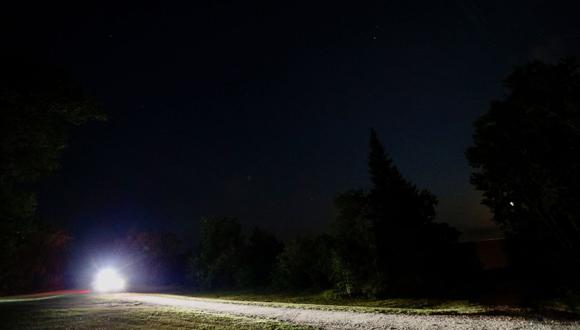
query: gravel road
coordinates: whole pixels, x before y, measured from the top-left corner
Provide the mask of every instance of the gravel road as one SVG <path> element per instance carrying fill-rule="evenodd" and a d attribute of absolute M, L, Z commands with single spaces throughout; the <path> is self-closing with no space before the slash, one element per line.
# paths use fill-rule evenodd
<path fill-rule="evenodd" d="M 326 329 L 580 329 L 580 321 L 535 320 L 518 317 L 497 316 L 430 315 L 411 315 L 334 311 L 287 307 L 265 306 L 235 302 L 226 302 L 209 299 L 151 295 L 143 294 L 125 294 L 119 298 L 143 303 L 193 309 L 208 312 L 279 320 Z"/>

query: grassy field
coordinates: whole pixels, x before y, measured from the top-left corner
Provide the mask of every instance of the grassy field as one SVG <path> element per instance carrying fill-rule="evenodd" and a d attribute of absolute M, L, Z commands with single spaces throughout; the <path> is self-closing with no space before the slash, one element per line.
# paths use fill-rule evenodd
<path fill-rule="evenodd" d="M 140 302 L 121 296 L 111 297 L 107 295 L 78 294 L 53 298 L 49 296 L 31 296 L 0 298 L 0 329 L 80 329 L 89 328 L 112 329 L 292 329 L 312 329 L 274 320 L 203 312 L 193 309 L 155 305 Z M 431 315 L 474 315 L 499 314 L 539 318 L 547 317 L 579 319 L 580 314 L 571 313 L 564 303 L 546 302 L 543 310 L 532 309 L 512 306 L 488 306 L 464 300 L 421 299 L 387 299 L 383 300 L 347 299 L 337 297 L 328 292 L 304 294 L 294 294 L 243 292 L 198 293 L 185 295 L 182 291 L 177 295 L 158 293 L 149 293 L 145 296 L 161 296 L 180 299 L 210 298 L 219 302 L 230 303 L 241 302 L 252 305 L 272 306 L 324 310 L 351 311 L 374 313 Z M 188 295 L 193 298 L 183 298 Z"/>
<path fill-rule="evenodd" d="M 176 308 L 155 306 L 126 301 L 112 300 L 91 295 L 78 295 L 57 298 L 18 302 L 0 302 L 0 328 L 5 329 L 84 329 L 89 328 L 114 329 L 240 329 L 312 329 L 270 320 L 259 320 L 247 317 L 239 317 L 220 315 Z"/>
<path fill-rule="evenodd" d="M 580 309 L 577 304 L 564 304 L 560 300 L 544 301 L 539 301 L 532 305 L 526 307 L 500 304 L 496 305 L 484 304 L 467 300 L 437 299 L 382 299 L 376 300 L 357 298 L 340 298 L 328 291 L 316 293 L 298 294 L 289 294 L 265 292 L 215 292 L 190 294 L 192 296 L 225 300 L 243 301 L 249 303 L 290 307 L 313 308 L 327 310 L 348 310 L 362 312 L 372 312 L 401 314 L 442 315 L 520 315 L 525 316 L 542 314 L 556 317 L 575 318 L 580 318 Z"/>
<path fill-rule="evenodd" d="M 224 300 L 242 301 L 251 303 L 289 307 L 314 308 L 328 310 L 348 310 L 364 312 L 400 313 L 409 314 L 484 314 L 489 312 L 489 308 L 482 305 L 464 300 L 426 299 L 389 299 L 377 300 L 350 298 L 349 299 L 337 297 L 330 292 L 326 292 L 302 294 L 289 294 L 264 292 L 260 293 L 252 292 L 205 292 L 201 293 L 190 294 L 191 296 Z"/>

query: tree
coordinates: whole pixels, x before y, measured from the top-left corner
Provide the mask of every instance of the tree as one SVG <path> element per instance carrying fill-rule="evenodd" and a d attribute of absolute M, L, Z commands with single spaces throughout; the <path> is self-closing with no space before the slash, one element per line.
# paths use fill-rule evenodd
<path fill-rule="evenodd" d="M 237 219 L 224 217 L 210 217 L 202 219 L 201 228 L 201 241 L 197 250 L 191 258 L 189 274 L 195 285 L 199 288 L 205 289 L 244 288 L 263 288 L 271 285 L 273 273 L 277 262 L 277 258 L 284 246 L 273 235 L 255 226 L 247 239 L 242 233 L 242 228 Z"/>
<path fill-rule="evenodd" d="M 373 225 L 370 219 L 366 217 L 368 206 L 368 195 L 364 190 L 349 190 L 338 195 L 335 200 L 335 205 L 338 210 L 338 215 L 333 226 L 333 235 L 336 242 L 335 247 L 337 256 L 333 259 L 334 282 L 339 292 L 348 296 L 355 295 L 365 290 L 367 280 L 378 276 L 378 258 L 376 246 L 376 237 L 373 232 Z"/>
<path fill-rule="evenodd" d="M 426 267 L 430 259 L 442 257 L 434 254 L 439 248 L 457 240 L 458 232 L 447 225 L 434 223 L 435 215 L 436 197 L 427 190 L 419 190 L 415 185 L 404 178 L 386 153 L 375 131 L 371 129 L 368 162 L 371 187 L 370 191 L 352 190 L 339 195 L 336 200 L 339 212 L 335 225 L 335 233 L 338 256 L 339 274 L 339 282 L 347 294 L 362 294 L 376 296 L 390 293 L 407 292 L 412 289 L 417 289 L 428 280 L 429 273 L 434 270 Z"/>
<path fill-rule="evenodd" d="M 241 226 L 237 219 L 224 217 L 209 217 L 202 219 L 201 225 L 201 240 L 198 252 L 193 258 L 191 262 L 191 276 L 197 286 L 201 288 L 212 289 L 218 288 L 233 287 L 236 285 L 242 258 L 242 252 L 244 245 L 244 240 L 241 229 Z"/>
<path fill-rule="evenodd" d="M 22 262 L 17 257 L 30 241 L 30 237 L 37 235 L 41 227 L 35 218 L 36 202 L 34 187 L 38 181 L 58 168 L 61 154 L 66 147 L 73 128 L 92 120 L 103 120 L 104 116 L 95 105 L 94 100 L 83 92 L 62 69 L 49 66 L 32 64 L 9 58 L 1 62 L 8 65 L 3 67 L 0 82 L 0 265 L 3 271 L 0 277 L 0 285 L 10 286 L 14 278 L 22 275 L 18 273 Z"/>
<path fill-rule="evenodd" d="M 274 275 L 274 284 L 278 289 L 287 290 L 296 290 L 325 289 L 331 287 L 332 261 L 332 239 L 328 236 L 323 235 L 313 238 L 297 238 L 288 242 L 279 256 Z"/>
<path fill-rule="evenodd" d="M 244 287 L 266 287 L 270 285 L 272 281 L 272 276 L 277 258 L 283 248 L 282 243 L 278 241 L 274 235 L 264 231 L 258 227 L 254 227 L 246 243 L 243 255 L 243 260 L 240 281 Z"/>
<path fill-rule="evenodd" d="M 23 235 L 21 240 L 12 252 L 12 259 L 2 265 L 3 266 L 10 266 L 2 269 L 0 273 L 0 292 L 5 293 L 18 293 L 23 291 L 57 289 L 63 288 L 65 284 L 65 270 L 70 244 L 71 238 L 68 234 L 61 230 L 39 222 L 34 222 L 34 228 L 27 235 Z"/>
<path fill-rule="evenodd" d="M 580 146 L 580 75 L 576 61 L 568 59 L 554 65 L 537 61 L 515 68 L 503 83 L 509 92 L 501 99 L 493 101 L 488 111 L 476 121 L 472 147 L 465 153 L 473 171 L 471 181 L 477 189 L 483 192 L 483 203 L 492 209 L 494 219 L 504 230 L 509 238 L 557 247 L 562 251 L 574 255 L 578 262 L 580 255 L 580 160 L 577 156 Z"/>

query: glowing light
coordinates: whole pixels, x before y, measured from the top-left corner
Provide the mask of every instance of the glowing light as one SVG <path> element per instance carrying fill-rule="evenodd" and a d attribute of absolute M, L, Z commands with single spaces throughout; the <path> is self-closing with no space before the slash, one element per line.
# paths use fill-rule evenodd
<path fill-rule="evenodd" d="M 97 274 L 94 281 L 93 286 L 95 291 L 102 292 L 114 292 L 121 291 L 125 289 L 125 279 L 117 273 L 118 272 L 111 268 L 106 268 L 100 270 Z"/>
<path fill-rule="evenodd" d="M 512 203 L 510 200 L 509 205 L 513 207 L 515 205 L 513 201 Z"/>

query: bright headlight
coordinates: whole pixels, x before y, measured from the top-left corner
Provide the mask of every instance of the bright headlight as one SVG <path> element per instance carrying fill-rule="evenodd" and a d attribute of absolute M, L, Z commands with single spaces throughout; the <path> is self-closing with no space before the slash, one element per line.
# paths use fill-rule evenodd
<path fill-rule="evenodd" d="M 113 292 L 120 291 L 124 290 L 125 286 L 125 282 L 124 278 L 117 273 L 118 272 L 111 268 L 100 269 L 96 276 L 93 285 L 94 290 L 100 292 Z"/>

